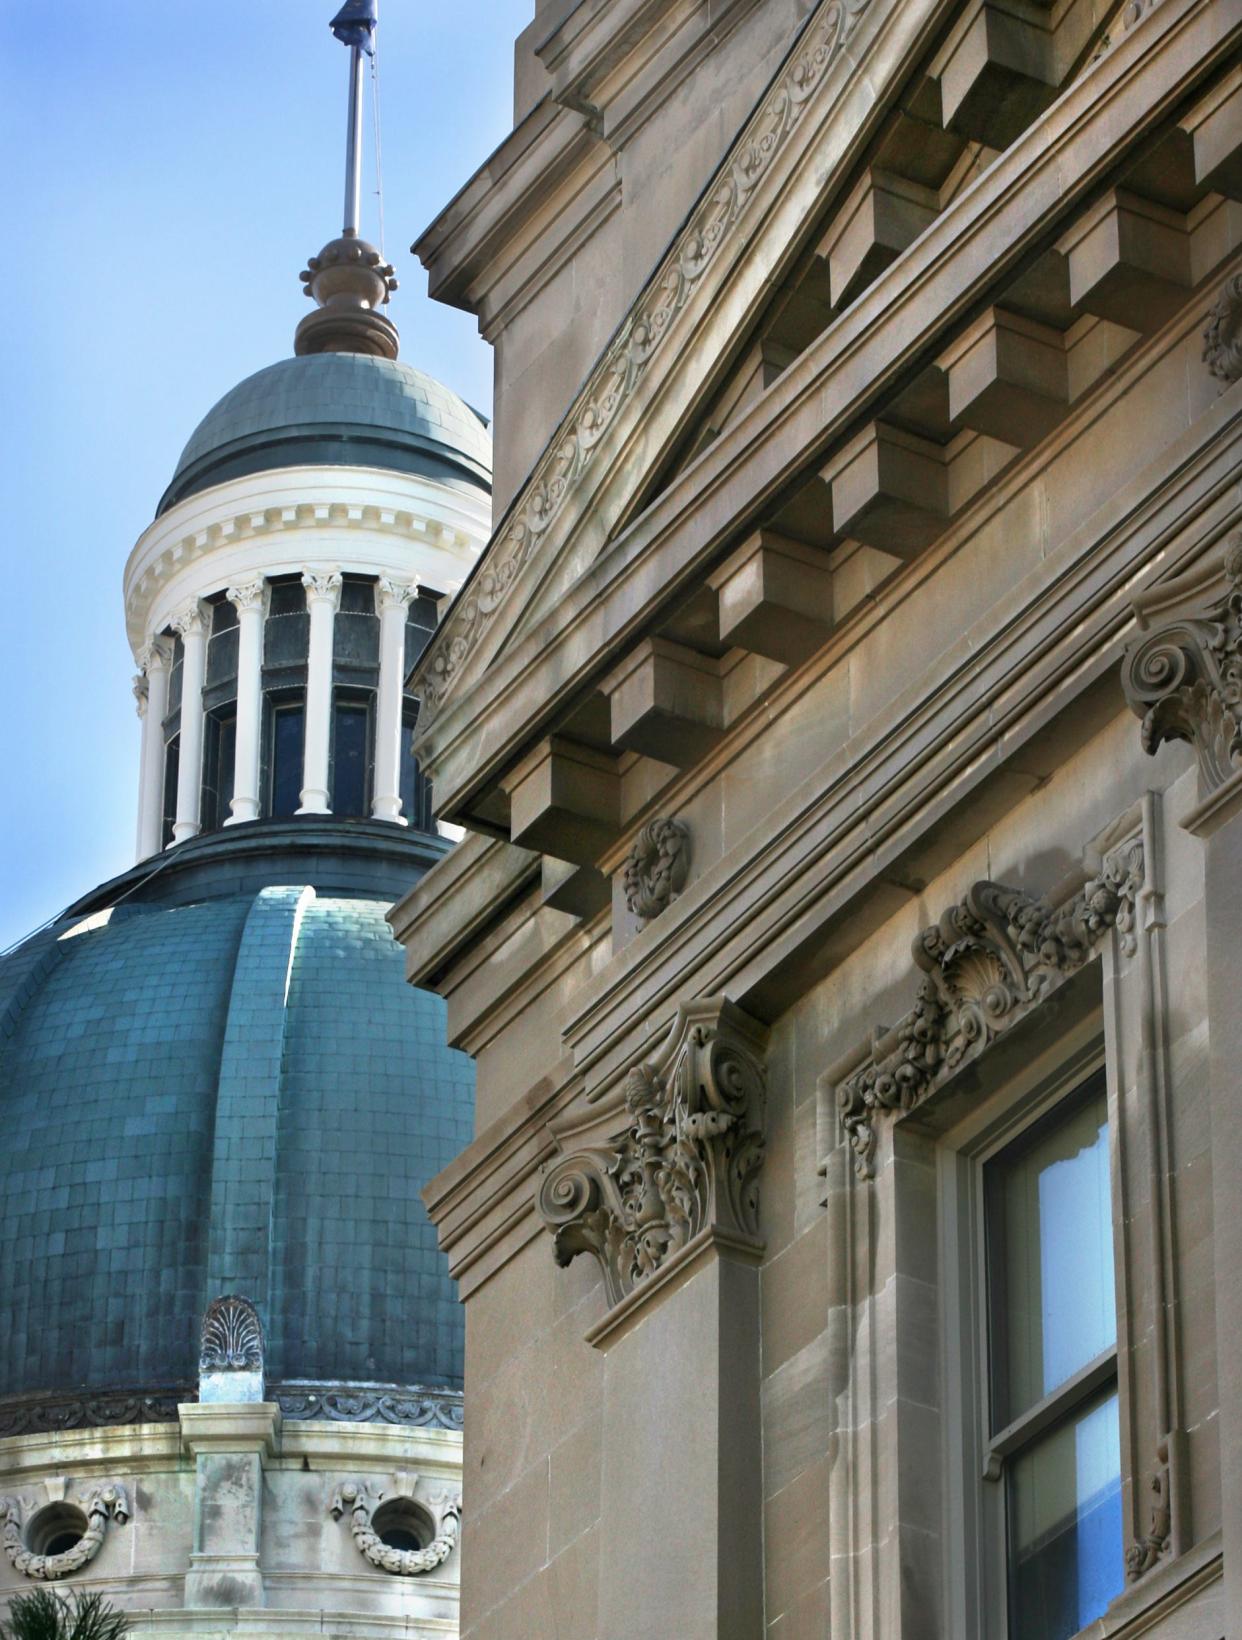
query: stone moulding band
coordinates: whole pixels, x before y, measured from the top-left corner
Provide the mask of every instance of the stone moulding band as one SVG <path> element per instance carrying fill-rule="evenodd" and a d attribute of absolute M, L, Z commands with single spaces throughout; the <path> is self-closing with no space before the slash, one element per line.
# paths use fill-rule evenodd
<path fill-rule="evenodd" d="M 1101 940 L 1115 928 L 1127 953 L 1135 949 L 1135 904 L 1145 878 L 1142 839 L 1132 838 L 1105 855 L 1097 873 L 1066 903 L 1056 908 L 1019 890 L 986 880 L 975 884 L 966 897 L 915 938 L 912 958 L 924 975 L 914 1006 L 894 1028 L 877 1031 L 869 1052 L 821 1078 L 821 1087 L 834 1097 L 839 1119 L 854 1154 L 855 1171 L 863 1180 L 873 1176 L 877 1118 L 917 1108 L 955 1072 L 1031 1011 L 1092 957 Z"/>
<path fill-rule="evenodd" d="M 68 1499 L 87 1521 L 83 1534 L 71 1548 L 56 1554 L 39 1554 L 27 1547 L 22 1533 L 27 1512 L 38 1515 L 39 1510 L 28 1511 L 23 1499 L 11 1497 L 0 1498 L 0 1540 L 16 1571 L 33 1580 L 55 1581 L 79 1571 L 96 1558 L 112 1519 L 121 1525 L 130 1519 L 131 1511 L 127 1492 L 120 1482 L 112 1481 L 93 1489 L 80 1504 Z"/>
<path fill-rule="evenodd" d="M 580 1253 L 590 1253 L 600 1265 L 609 1309 L 632 1308 L 641 1290 L 662 1287 L 673 1265 L 710 1238 L 752 1253 L 760 1252 L 758 1181 L 764 1154 L 765 1065 L 766 1030 L 725 997 L 683 1004 L 658 1055 L 631 1068 L 623 1084 L 624 1110 L 596 1143 L 569 1151 L 545 1168 L 538 1192 L 538 1211 L 553 1236 L 556 1262 L 564 1267 Z"/>
<path fill-rule="evenodd" d="M 319 1420 L 340 1423 L 380 1423 L 461 1431 L 463 1421 L 461 1391 L 401 1386 L 359 1386 L 291 1381 L 268 1386 L 267 1393 L 280 1407 L 285 1421 Z M 77 1397 L 17 1397 L 0 1401 L 0 1439 L 25 1435 L 53 1434 L 74 1429 L 118 1427 L 146 1423 L 177 1423 L 179 1405 L 195 1400 L 195 1387 L 188 1383 L 162 1387 L 155 1391 L 122 1390 Z"/>
<path fill-rule="evenodd" d="M 717 175 L 591 375 L 583 391 L 548 446 L 435 639 L 420 679 L 425 721 L 438 712 L 462 668 L 570 495 L 576 491 L 621 408 L 629 401 L 755 191 L 791 135 L 853 31 L 870 0 L 821 0 L 777 79 L 725 159 Z"/>

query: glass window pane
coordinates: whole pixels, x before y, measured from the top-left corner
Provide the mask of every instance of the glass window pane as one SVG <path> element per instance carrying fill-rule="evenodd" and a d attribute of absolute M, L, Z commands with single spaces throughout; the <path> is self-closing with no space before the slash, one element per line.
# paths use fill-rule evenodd
<path fill-rule="evenodd" d="M 367 748 L 368 709 L 362 703 L 338 703 L 335 708 L 333 731 L 333 785 L 332 808 L 334 813 L 341 816 L 362 817 L 367 813 Z"/>
<path fill-rule="evenodd" d="M 1008 1467 L 1010 1640 L 1066 1640 L 1100 1615 L 1124 1585 L 1121 1506 L 1118 1401 L 1115 1391 L 1074 1416 L 1010 1461 Z"/>
<path fill-rule="evenodd" d="M 299 806 L 302 775 L 304 719 L 303 707 L 299 706 L 280 706 L 273 712 L 272 735 L 271 813 L 274 818 L 292 817 Z"/>
<path fill-rule="evenodd" d="M 993 1299 L 993 1426 L 1000 1429 L 1043 1398 L 1116 1342 L 1116 1329 L 1107 1111 L 1102 1079 L 1096 1079 L 1088 1096 L 987 1165 L 989 1260 Z"/>

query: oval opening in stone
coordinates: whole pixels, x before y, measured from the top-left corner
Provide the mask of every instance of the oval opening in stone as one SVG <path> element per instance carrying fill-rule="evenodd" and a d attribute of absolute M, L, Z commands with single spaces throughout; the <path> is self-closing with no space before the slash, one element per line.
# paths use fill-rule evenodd
<path fill-rule="evenodd" d="M 418 1551 L 424 1548 L 434 1534 L 422 1510 L 411 1499 L 399 1498 L 390 1500 L 379 1507 L 372 1517 L 372 1528 L 385 1546 L 400 1551 Z"/>
<path fill-rule="evenodd" d="M 88 1523 L 85 1513 L 77 1506 L 63 1501 L 46 1505 L 32 1516 L 25 1533 L 26 1547 L 34 1554 L 46 1557 L 61 1555 L 75 1548 L 86 1534 Z"/>

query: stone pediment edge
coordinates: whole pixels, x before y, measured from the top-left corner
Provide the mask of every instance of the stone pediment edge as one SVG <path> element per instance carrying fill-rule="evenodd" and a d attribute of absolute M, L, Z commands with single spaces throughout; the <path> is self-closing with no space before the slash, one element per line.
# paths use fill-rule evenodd
<path fill-rule="evenodd" d="M 1050 597 L 1033 600 L 984 649 L 970 651 L 915 709 L 896 721 L 866 726 L 867 748 L 839 747 L 829 771 L 817 770 L 764 822 L 771 843 L 756 853 L 753 832 L 686 890 L 669 910 L 625 948 L 627 958 L 585 990 L 563 1034 L 581 1074 L 600 1086 L 631 1051 L 636 1000 L 648 1011 L 671 1005 L 686 972 L 694 971 L 699 989 L 725 991 L 746 1006 L 792 948 L 811 937 L 811 925 L 830 927 L 856 898 L 859 883 L 894 866 L 919 833 L 997 774 L 1026 742 L 1118 663 L 1133 628 L 1135 583 L 1163 581 L 1198 560 L 1236 520 L 1235 479 L 1242 448 L 1242 402 L 1235 394 L 1218 404 L 1150 470 L 1132 481 L 1043 567 L 1055 575 Z M 1131 542 L 1143 534 L 1148 542 L 1146 568 L 1136 567 Z M 1095 548 L 1082 557 L 1081 537 L 1099 536 Z M 1117 710 L 1126 710 L 1118 676 Z M 1155 491 L 1148 505 L 1135 496 Z"/>
<path fill-rule="evenodd" d="M 440 788 L 447 813 L 457 812 L 465 795 L 455 765 L 475 719 L 493 713 L 489 742 L 497 767 L 508 729 L 494 721 L 498 705 L 509 720 L 529 696 L 532 672 L 541 654 L 555 660 L 557 680 L 574 678 L 572 659 L 563 652 L 581 629 L 614 637 L 607 611 L 614 599 L 629 612 L 645 606 L 648 586 L 666 588 L 681 568 L 667 562 L 674 550 L 679 560 L 690 560 L 703 551 L 691 526 L 698 505 L 709 506 L 724 481 L 737 482 L 737 468 L 764 460 L 763 451 L 777 442 L 785 465 L 797 459 L 803 429 L 790 424 L 815 406 L 816 439 L 821 442 L 826 373 L 838 369 L 858 370 L 855 356 L 932 275 L 950 274 L 963 230 L 957 215 L 969 212 L 965 233 L 995 232 L 997 209 L 1025 194 L 1033 165 L 1056 177 L 1058 193 L 1071 186 L 1066 147 L 1085 139 L 1096 115 L 1113 118 L 1112 99 L 1133 92 L 1144 124 L 1152 117 L 1152 107 L 1170 94 L 1161 87 L 1170 74 L 1163 54 L 1138 49 L 1144 44 L 1135 30 L 1094 71 L 1108 82 L 1075 86 L 1062 101 L 1061 130 L 1040 132 L 1033 151 L 1022 138 L 989 172 L 993 188 L 970 190 L 947 209 L 907 256 L 898 259 L 828 334 L 806 351 L 737 426 L 728 433 L 648 513 L 627 528 L 627 538 L 569 592 L 541 626 L 447 703 L 419 747 Z M 1176 35 L 1203 22 L 1200 0 L 1167 0 L 1151 21 Z M 915 355 L 929 340 L 925 325 L 903 348 L 902 358 Z M 1072 173 L 1072 191 L 1088 187 L 1091 177 Z M 483 778 L 477 757 L 469 760 L 474 780 Z M 522 734 L 535 732 L 523 712 Z M 626 633 L 634 627 L 632 612 L 624 621 Z"/>
<path fill-rule="evenodd" d="M 570 541 L 576 523 L 589 516 L 597 535 L 604 526 L 594 498 L 587 494 L 587 479 L 614 467 L 623 424 L 631 429 L 644 403 L 676 369 L 677 357 L 666 344 L 686 328 L 676 322 L 691 305 L 710 310 L 714 294 L 732 271 L 719 254 L 744 212 L 749 215 L 776 179 L 776 160 L 820 96 L 829 97 L 832 66 L 842 57 L 859 19 L 883 0 L 821 0 L 800 31 L 773 82 L 717 170 L 670 249 L 634 303 L 512 503 L 421 660 L 416 675 L 427 723 L 480 671 L 519 622 L 524 600 L 512 596 L 518 584 L 529 594 Z M 912 16 L 914 5 L 890 5 L 883 20 Z M 922 0 L 921 10 L 927 13 L 938 0 Z M 508 621 L 497 620 L 502 609 L 513 612 Z M 632 474 L 620 489 L 633 490 Z M 651 371 L 658 359 L 664 372 Z"/>

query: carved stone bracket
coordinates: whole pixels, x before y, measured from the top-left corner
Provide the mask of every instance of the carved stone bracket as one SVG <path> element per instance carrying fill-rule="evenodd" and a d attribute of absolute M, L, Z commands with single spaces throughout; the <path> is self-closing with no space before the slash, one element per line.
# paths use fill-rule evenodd
<path fill-rule="evenodd" d="M 964 900 L 919 934 L 913 946 L 914 961 L 924 974 L 914 1006 L 894 1029 L 878 1034 L 866 1062 L 834 1086 L 837 1110 L 855 1156 L 855 1170 L 861 1178 L 871 1177 L 878 1114 L 911 1110 L 920 1104 L 956 1070 L 1035 1007 L 1063 978 L 1083 965 L 1107 931 L 1117 929 L 1127 952 L 1134 951 L 1135 903 L 1143 881 L 1143 843 L 1135 837 L 1106 856 L 1099 871 L 1069 902 L 1056 909 L 1015 889 L 987 881 L 976 883 Z"/>
<path fill-rule="evenodd" d="M 34 1580 L 55 1581 L 79 1571 L 95 1558 L 103 1542 L 110 1520 L 122 1525 L 132 1516 L 128 1495 L 121 1482 L 111 1481 L 96 1487 L 79 1503 L 65 1499 L 31 1508 L 19 1497 L 0 1497 L 0 1542 L 17 1572 Z M 53 1510 L 59 1511 L 56 1525 L 65 1531 L 73 1524 L 75 1516 L 84 1523 L 81 1534 L 72 1546 L 59 1553 L 40 1553 L 28 1545 L 25 1531 L 32 1526 L 38 1531 L 39 1516 Z"/>
<path fill-rule="evenodd" d="M 1155 588 L 1135 600 L 1139 621 L 1149 631 L 1127 649 L 1121 677 L 1129 706 L 1142 718 L 1143 749 L 1152 755 L 1166 739 L 1190 741 L 1197 755 L 1205 797 L 1215 792 L 1242 768 L 1242 533 L 1236 533 L 1228 540 L 1216 574 L 1195 572 Z"/>
<path fill-rule="evenodd" d="M 644 922 L 655 918 L 675 900 L 685 885 L 689 864 L 689 829 L 683 822 L 668 818 L 656 818 L 641 829 L 628 855 L 624 870 L 624 894 L 629 911 Z"/>
<path fill-rule="evenodd" d="M 424 1575 L 437 1569 L 448 1559 L 458 1541 L 462 1501 L 457 1493 L 437 1492 L 415 1506 L 412 1488 L 399 1488 L 385 1501 L 385 1492 L 373 1483 L 355 1479 L 343 1483 L 333 1496 L 329 1511 L 337 1521 L 348 1512 L 352 1534 L 359 1552 L 369 1563 L 390 1574 L 400 1576 Z M 425 1548 L 409 1549 L 395 1547 L 385 1542 L 375 1528 L 375 1519 L 381 1508 L 389 1508 L 402 1497 L 432 1526 L 433 1535 Z"/>
<path fill-rule="evenodd" d="M 1211 310 L 1204 332 L 1203 358 L 1211 373 L 1227 386 L 1242 379 L 1242 273 L 1235 273 L 1225 283 L 1218 299 Z"/>
<path fill-rule="evenodd" d="M 659 1273 L 664 1273 L 690 1244 L 707 1235 L 747 1250 L 759 1251 L 758 1177 L 764 1154 L 763 1128 L 766 1087 L 763 1053 L 767 1032 L 727 998 L 710 998 L 681 1007 L 660 1053 L 630 1070 L 624 1082 L 624 1113 L 602 1143 L 571 1152 L 547 1167 L 538 1194 L 538 1209 L 553 1235 L 557 1262 L 564 1266 L 580 1253 L 590 1253 L 600 1264 L 610 1307 L 622 1303 Z"/>

